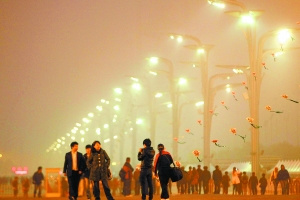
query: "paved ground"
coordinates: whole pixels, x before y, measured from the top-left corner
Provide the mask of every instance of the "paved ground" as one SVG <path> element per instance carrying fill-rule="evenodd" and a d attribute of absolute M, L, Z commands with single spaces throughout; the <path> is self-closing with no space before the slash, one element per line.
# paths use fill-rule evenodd
<path fill-rule="evenodd" d="M 174 195 L 170 196 L 170 200 L 222 200 L 300 200 L 300 194 L 296 195 L 292 195 L 284 196 L 280 195 L 274 196 L 276 195 L 268 195 L 260 196 L 262 195 L 253 196 L 225 195 L 217 195 L 209 194 L 207 195 Z M 53 198 L 55 197 L 49 198 L 44 198 L 46 197 L 40 198 L 35 198 L 31 197 L 27 198 L 18 197 L 20 198 L 6 197 L 0 197 L 1 200 L 23 199 L 27 199 L 48 200 L 67 200 L 69 199 L 65 197 L 61 197 Z M 118 200 L 140 200 L 141 198 L 140 196 L 124 197 L 120 196 L 116 196 L 115 199 Z M 160 200 L 160 196 L 156 195 L 155 194 L 154 199 L 155 200 Z M 79 197 L 78 200 L 86 200 L 86 197 Z M 105 197 L 101 197 L 101 199 L 106 200 L 106 198 Z"/>

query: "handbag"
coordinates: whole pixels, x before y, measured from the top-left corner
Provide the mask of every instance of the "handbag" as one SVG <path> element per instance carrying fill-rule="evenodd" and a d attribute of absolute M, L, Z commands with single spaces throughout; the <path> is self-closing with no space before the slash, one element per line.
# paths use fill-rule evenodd
<path fill-rule="evenodd" d="M 175 166 L 174 161 L 173 164 L 174 167 L 171 167 L 170 170 L 170 177 L 172 181 L 172 182 L 176 182 L 182 179 L 183 178 L 183 174 L 180 168 Z M 169 161 L 170 162 L 169 158 L 167 157 L 166 157 Z"/>
<path fill-rule="evenodd" d="M 172 181 L 172 182 L 176 182 L 182 179 L 183 178 L 183 174 L 180 168 L 175 166 L 174 161 L 173 163 L 174 167 L 171 167 L 170 173 L 170 177 Z"/>

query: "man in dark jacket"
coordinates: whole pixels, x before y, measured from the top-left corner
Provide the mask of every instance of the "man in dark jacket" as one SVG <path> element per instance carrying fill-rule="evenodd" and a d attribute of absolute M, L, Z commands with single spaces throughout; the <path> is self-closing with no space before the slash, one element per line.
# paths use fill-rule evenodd
<path fill-rule="evenodd" d="M 69 199 L 72 200 L 76 200 L 78 196 L 78 189 L 80 178 L 82 174 L 86 167 L 85 162 L 83 155 L 79 152 L 78 151 L 78 143 L 76 142 L 72 142 L 70 146 L 71 146 L 71 151 L 67 153 L 66 152 L 65 159 L 63 170 L 64 175 L 67 176 L 69 185 Z"/>
<path fill-rule="evenodd" d="M 281 165 L 281 171 L 280 169 L 277 176 L 277 180 L 280 182 L 282 190 L 282 195 L 288 195 L 289 193 L 289 183 L 290 179 L 289 172 L 286 170 L 284 165 Z"/>
<path fill-rule="evenodd" d="M 88 158 L 87 163 L 88 168 L 90 171 L 90 180 L 93 181 L 93 192 L 95 199 L 96 200 L 100 200 L 100 192 L 99 183 L 101 180 L 105 194 L 108 200 L 114 200 L 114 199 L 111 194 L 107 179 L 108 179 L 107 175 L 109 164 L 110 166 L 110 159 L 106 152 L 106 151 L 101 148 L 101 143 L 98 141 L 94 141 L 92 145 L 92 153 L 90 157 Z"/>
<path fill-rule="evenodd" d="M 131 194 L 131 188 L 132 174 L 133 170 L 134 170 L 130 163 L 130 158 L 128 157 L 127 156 L 126 161 L 122 168 L 124 170 L 125 174 L 123 189 L 123 195 L 127 197 L 133 196 Z"/>
<path fill-rule="evenodd" d="M 208 167 L 206 166 L 204 166 L 204 169 L 202 175 L 203 186 L 204 194 L 208 194 L 209 188 L 209 182 L 211 178 L 211 174 L 209 170 L 208 172 Z"/>
<path fill-rule="evenodd" d="M 149 200 L 152 200 L 153 198 L 153 192 L 152 175 L 152 171 L 153 161 L 155 153 L 154 149 L 151 146 L 151 140 L 149 139 L 145 139 L 143 142 L 143 144 L 144 148 L 140 148 L 138 154 L 138 160 L 141 161 L 141 166 L 140 179 L 142 190 L 142 200 L 146 200 L 146 197 L 147 191 L 149 187 Z M 147 189 L 146 187 L 147 185 L 148 187 Z"/>
<path fill-rule="evenodd" d="M 213 172 L 213 182 L 214 180 L 215 189 L 214 194 L 220 194 L 220 187 L 222 179 L 222 174 L 221 169 L 220 171 L 218 164 L 217 166 L 216 164 L 215 169 Z"/>
<path fill-rule="evenodd" d="M 35 198 L 38 190 L 38 197 L 41 197 L 42 183 L 43 179 L 44 181 L 44 176 L 42 172 L 42 168 L 43 167 L 39 166 L 37 171 L 34 174 L 32 178 L 32 179 L 34 186 L 34 196 Z"/>

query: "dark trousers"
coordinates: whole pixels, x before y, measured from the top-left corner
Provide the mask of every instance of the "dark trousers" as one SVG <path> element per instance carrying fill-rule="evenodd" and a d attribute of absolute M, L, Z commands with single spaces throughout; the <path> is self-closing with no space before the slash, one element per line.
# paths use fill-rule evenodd
<path fill-rule="evenodd" d="M 203 181 L 203 186 L 204 194 L 208 194 L 209 188 L 209 182 L 207 181 Z"/>
<path fill-rule="evenodd" d="M 101 182 L 102 182 L 102 185 L 107 199 L 110 200 L 114 200 L 114 199 L 111 194 L 110 189 L 108 185 L 107 179 L 103 179 Z M 95 198 L 95 200 L 100 200 L 100 186 L 99 188 L 100 184 L 100 181 L 94 181 L 93 189 L 93 193 Z"/>
<path fill-rule="evenodd" d="M 36 193 L 38 192 L 38 197 L 41 197 L 42 184 L 35 184 L 34 187 L 34 197 L 36 197 Z"/>
<path fill-rule="evenodd" d="M 130 195 L 131 193 L 131 180 L 130 179 L 126 179 L 124 180 L 123 191 L 123 195 L 126 196 Z"/>
<path fill-rule="evenodd" d="M 80 175 L 78 171 L 73 171 L 72 169 L 72 175 L 70 176 L 68 176 L 69 190 L 69 199 L 73 199 L 71 198 L 77 199 L 78 195 L 78 188 L 80 179 Z"/>
<path fill-rule="evenodd" d="M 161 199 L 168 199 L 169 197 L 168 189 L 168 185 L 170 177 L 170 168 L 161 168 L 163 169 L 159 169 L 159 174 L 158 172 L 161 188 L 162 190 L 161 195 Z"/>
<path fill-rule="evenodd" d="M 278 185 L 279 182 L 276 180 L 273 181 L 274 189 L 274 195 L 277 195 L 277 191 Z"/>
<path fill-rule="evenodd" d="M 153 199 L 153 192 L 152 175 L 152 170 L 151 168 L 147 168 L 145 169 L 141 169 L 140 175 L 140 179 L 142 190 L 142 199 L 144 200 L 146 199 L 146 195 L 148 191 L 148 187 L 149 189 L 149 198 L 150 200 Z"/>
<path fill-rule="evenodd" d="M 219 181 L 215 181 L 214 185 L 215 183 L 215 189 L 214 194 L 220 194 L 220 188 L 221 182 Z"/>

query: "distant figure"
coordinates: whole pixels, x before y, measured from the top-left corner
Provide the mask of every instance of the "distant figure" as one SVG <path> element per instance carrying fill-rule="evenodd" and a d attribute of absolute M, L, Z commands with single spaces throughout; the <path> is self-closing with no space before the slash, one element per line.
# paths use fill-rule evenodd
<path fill-rule="evenodd" d="M 141 161 L 141 166 L 140 179 L 142 191 L 142 200 L 146 200 L 146 195 L 148 192 L 149 196 L 149 200 L 152 200 L 153 198 L 153 193 L 152 174 L 152 169 L 153 161 L 155 153 L 154 149 L 151 146 L 151 140 L 149 139 L 145 139 L 143 142 L 143 148 L 140 148 L 138 154 L 138 160 Z"/>
<path fill-rule="evenodd" d="M 242 176 L 241 179 L 242 187 L 243 195 L 247 195 L 248 185 L 249 178 L 248 177 L 245 171 L 244 171 Z"/>
<path fill-rule="evenodd" d="M 137 166 L 133 174 L 133 177 L 135 185 L 135 195 L 140 195 L 140 188 L 141 190 L 140 179 L 139 181 L 140 177 L 140 168 L 138 167 Z"/>
<path fill-rule="evenodd" d="M 252 195 L 257 195 L 257 190 L 258 180 L 255 174 L 255 172 L 252 172 L 252 174 L 249 180 L 249 184 L 251 189 Z"/>
<path fill-rule="evenodd" d="M 228 171 L 225 171 L 225 173 L 222 177 L 222 184 L 223 190 L 223 194 L 228 194 L 228 189 L 230 185 L 230 178 L 228 174 Z"/>
<path fill-rule="evenodd" d="M 19 180 L 17 176 L 15 176 L 11 183 L 13 191 L 13 196 L 16 197 L 17 197 L 18 193 L 18 185 L 19 183 L 18 182 Z"/>
<path fill-rule="evenodd" d="M 206 166 L 204 166 L 204 169 L 202 174 L 203 186 L 204 194 L 208 194 L 209 190 L 209 182 L 211 178 L 211 174 L 209 170 L 208 172 L 208 167 Z"/>
<path fill-rule="evenodd" d="M 44 176 L 42 172 L 42 168 L 40 165 L 37 170 L 34 174 L 32 178 L 32 182 L 34 185 L 34 196 L 35 198 L 38 191 L 38 197 L 41 197 L 42 183 L 43 179 L 44 181 Z"/>
<path fill-rule="evenodd" d="M 274 189 L 274 195 L 277 195 L 277 191 L 278 185 L 279 182 L 277 177 L 278 175 L 278 167 L 275 167 L 271 175 L 270 180 L 270 184 L 273 183 Z"/>
<path fill-rule="evenodd" d="M 161 194 L 161 199 L 169 199 L 168 186 L 169 181 L 170 177 L 170 170 L 171 172 L 170 164 L 174 163 L 173 162 L 173 159 L 171 155 L 168 151 L 166 151 L 164 146 L 163 144 L 159 144 L 157 148 L 158 148 L 159 153 L 157 154 L 156 154 L 154 162 L 155 174 L 157 177 L 157 173 L 159 178 L 162 191 Z"/>
<path fill-rule="evenodd" d="M 192 194 L 197 193 L 198 193 L 198 189 L 197 185 L 198 187 L 199 178 L 199 174 L 195 167 L 193 167 L 191 180 L 191 192 Z"/>
<path fill-rule="evenodd" d="M 217 166 L 216 164 L 215 169 L 213 172 L 213 179 L 215 187 L 214 194 L 220 194 L 220 190 L 222 178 L 222 174 L 221 169 L 220 171 L 218 164 Z"/>
<path fill-rule="evenodd" d="M 28 193 L 30 186 L 30 182 L 28 178 L 26 176 L 22 181 L 22 185 L 23 195 L 26 199 L 28 197 Z"/>
<path fill-rule="evenodd" d="M 78 143 L 74 141 L 70 144 L 71 150 L 71 151 L 65 154 L 65 159 L 63 169 L 64 176 L 67 176 L 68 180 L 69 188 L 69 199 L 72 200 L 76 200 L 78 196 L 78 189 L 80 178 L 82 174 L 86 167 L 85 161 L 83 156 L 82 153 L 78 152 Z"/>
<path fill-rule="evenodd" d="M 267 178 L 266 180 L 265 175 L 263 172 L 261 179 L 260 177 L 259 182 L 261 190 L 261 195 L 264 195 L 266 190 L 267 184 Z"/>
<path fill-rule="evenodd" d="M 282 195 L 288 195 L 289 193 L 289 185 L 290 179 L 289 172 L 286 170 L 284 165 L 281 165 L 281 169 L 279 170 L 277 178 L 281 185 L 282 191 Z"/>
<path fill-rule="evenodd" d="M 83 173 L 84 186 L 87 198 L 89 200 L 91 199 L 91 183 L 90 185 L 91 181 L 89 179 L 90 174 L 90 170 L 86 167 L 86 168 Z M 86 152 L 83 156 L 85 160 L 85 164 L 87 161 L 91 155 L 91 153 L 92 145 L 89 144 L 85 146 Z"/>
<path fill-rule="evenodd" d="M 133 170 L 134 170 L 130 163 L 130 159 L 131 158 L 127 157 L 125 162 L 122 168 L 124 170 L 125 174 L 123 188 L 123 194 L 125 197 L 129 197 L 133 195 L 131 195 L 131 190 L 132 174 Z"/>
<path fill-rule="evenodd" d="M 105 150 L 101 148 L 101 143 L 98 141 L 94 141 L 92 145 L 92 153 L 90 157 L 87 162 L 87 165 L 90 171 L 90 180 L 93 181 L 93 192 L 95 199 L 96 200 L 100 200 L 100 180 L 102 183 L 103 188 L 107 199 L 110 200 L 114 200 L 113 196 L 112 196 L 110 188 L 108 184 L 108 179 L 107 172 L 110 165 L 110 159 L 108 155 Z"/>
<path fill-rule="evenodd" d="M 233 195 L 238 193 L 238 185 L 240 182 L 240 180 L 238 176 L 240 173 L 240 171 L 235 167 L 233 167 L 232 176 L 233 191 L 232 195 L 233 193 Z"/>
<path fill-rule="evenodd" d="M 197 186 L 198 190 L 198 194 L 201 194 L 202 186 L 202 174 L 203 170 L 201 169 L 201 165 L 198 165 L 197 167 L 198 177 L 199 175 L 198 181 L 198 185 Z"/>
<path fill-rule="evenodd" d="M 192 189 L 191 184 L 193 174 L 192 169 L 191 165 L 190 167 L 189 165 L 189 170 L 187 172 L 187 194 L 191 194 L 192 193 Z"/>

